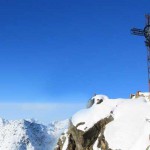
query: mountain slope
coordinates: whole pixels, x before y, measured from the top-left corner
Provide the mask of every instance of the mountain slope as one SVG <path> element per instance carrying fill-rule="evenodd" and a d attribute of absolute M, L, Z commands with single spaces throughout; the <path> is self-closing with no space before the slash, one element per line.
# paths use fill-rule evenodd
<path fill-rule="evenodd" d="M 150 147 L 150 103 L 146 97 L 142 96 L 138 98 L 130 99 L 110 99 L 106 96 L 102 95 L 96 95 L 90 100 L 88 104 L 88 108 L 80 111 L 75 114 L 70 121 L 69 129 L 60 138 L 57 145 L 56 150 L 150 150 L 149 145 Z"/>

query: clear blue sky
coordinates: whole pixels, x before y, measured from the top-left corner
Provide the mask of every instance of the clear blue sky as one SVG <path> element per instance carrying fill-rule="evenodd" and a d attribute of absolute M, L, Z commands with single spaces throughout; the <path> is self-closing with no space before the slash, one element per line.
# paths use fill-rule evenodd
<path fill-rule="evenodd" d="M 79 0 L 1 0 L 0 3 L 0 102 L 7 102 L 80 102 L 84 102 L 95 93 L 105 94 L 112 98 L 123 97 L 128 97 L 130 93 L 135 92 L 138 90 L 147 91 L 148 89 L 147 83 L 146 48 L 144 45 L 144 38 L 130 35 L 130 28 L 135 27 L 144 28 L 145 22 L 144 14 L 150 12 L 150 1 L 146 0 Z"/>

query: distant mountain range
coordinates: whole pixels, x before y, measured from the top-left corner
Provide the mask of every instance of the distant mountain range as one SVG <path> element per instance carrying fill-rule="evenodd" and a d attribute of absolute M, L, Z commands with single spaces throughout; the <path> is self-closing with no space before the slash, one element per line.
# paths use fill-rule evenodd
<path fill-rule="evenodd" d="M 63 121 L 59 122 L 53 122 L 46 126 L 38 123 L 33 120 L 22 120 L 8 121 L 1 118 L 0 119 L 0 150 L 53 150 L 58 138 L 59 138 L 60 135 L 68 125 L 68 120 Z"/>

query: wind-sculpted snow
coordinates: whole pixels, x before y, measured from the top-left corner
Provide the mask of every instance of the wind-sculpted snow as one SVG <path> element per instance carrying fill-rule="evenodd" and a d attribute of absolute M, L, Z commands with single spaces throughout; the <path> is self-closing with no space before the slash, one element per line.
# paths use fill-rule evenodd
<path fill-rule="evenodd" d="M 114 117 L 114 121 L 111 122 L 106 126 L 105 135 L 106 138 L 109 143 L 110 147 L 113 149 L 119 149 L 119 148 L 123 150 L 146 150 L 146 149 L 150 143 L 150 121 L 149 123 L 150 117 L 150 102 L 146 102 L 145 99 L 141 98 L 138 98 L 138 99 L 127 101 L 125 101 L 115 109 L 113 117 Z"/>
<path fill-rule="evenodd" d="M 72 121 L 74 126 L 75 126 L 79 125 L 77 124 L 82 122 L 85 123 L 79 126 L 78 127 L 79 130 L 86 131 L 90 128 L 96 123 L 100 120 L 106 117 L 110 116 L 111 112 L 113 112 L 113 111 L 117 106 L 119 104 L 124 100 L 120 99 L 113 101 L 115 100 L 110 100 L 107 96 L 101 95 L 97 95 L 91 99 L 93 101 L 94 99 L 94 101 L 93 105 L 89 108 L 88 109 L 84 109 L 78 112 L 72 117 Z"/>
<path fill-rule="evenodd" d="M 37 123 L 33 121 L 21 120 L 9 121 L 3 120 L 5 119 L 0 119 L 0 150 L 53 150 L 55 145 L 58 138 L 65 128 L 67 128 L 68 120 L 61 122 L 55 122 L 47 126 L 40 124 Z"/>

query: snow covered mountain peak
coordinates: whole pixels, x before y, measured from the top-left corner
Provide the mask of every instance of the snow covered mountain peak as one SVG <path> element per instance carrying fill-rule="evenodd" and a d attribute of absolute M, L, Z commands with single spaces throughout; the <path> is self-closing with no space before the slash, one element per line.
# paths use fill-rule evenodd
<path fill-rule="evenodd" d="M 132 99 L 110 99 L 106 96 L 102 95 L 97 95 L 91 98 L 88 104 L 86 109 L 83 109 L 76 113 L 72 116 L 70 126 L 67 131 L 64 135 L 64 137 L 61 137 L 55 150 L 70 150 L 74 149 L 87 150 L 85 149 L 94 150 L 150 150 L 150 102 L 148 99 L 149 93 L 145 95 L 140 93 L 141 94 L 137 95 Z"/>
<path fill-rule="evenodd" d="M 0 127 L 1 127 L 5 126 L 8 122 L 8 121 L 2 118 L 0 118 Z"/>

